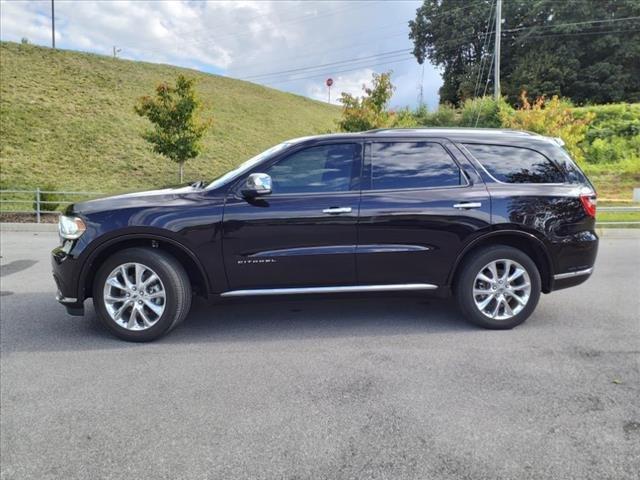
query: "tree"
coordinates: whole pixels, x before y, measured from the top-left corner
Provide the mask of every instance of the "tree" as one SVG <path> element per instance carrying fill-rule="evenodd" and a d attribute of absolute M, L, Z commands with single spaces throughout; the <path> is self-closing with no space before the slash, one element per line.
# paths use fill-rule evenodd
<path fill-rule="evenodd" d="M 636 0 L 601 0 L 595 1 L 573 0 L 504 0 L 503 5 L 503 26 L 501 62 L 501 85 L 503 94 L 512 105 L 519 105 L 520 93 L 525 89 L 534 97 L 559 95 L 578 103 L 640 102 L 640 2 Z M 423 63 L 426 59 L 443 68 L 443 85 L 440 91 L 441 102 L 459 105 L 468 98 L 482 96 L 486 85 L 489 91 L 494 87 L 491 71 L 495 24 L 495 0 L 426 0 L 417 10 L 415 19 L 409 22 L 411 38 L 414 44 L 413 52 L 419 63 Z"/>
<path fill-rule="evenodd" d="M 200 103 L 194 89 L 195 80 L 181 75 L 176 80 L 175 87 L 163 82 L 157 86 L 155 97 L 145 96 L 140 98 L 134 109 L 137 114 L 148 119 L 154 125 L 153 129 L 144 132 L 141 136 L 152 145 L 153 151 L 162 155 L 179 164 L 179 180 L 181 184 L 184 180 L 184 163 L 188 160 L 197 157 L 201 150 L 200 142 L 205 132 L 210 125 L 210 121 L 203 121 L 198 118 Z"/>
<path fill-rule="evenodd" d="M 364 97 L 357 97 L 342 91 L 340 99 L 343 106 L 342 117 L 338 122 L 338 126 L 341 131 L 350 132 L 355 132 L 369 130 L 375 128 L 387 127 L 392 126 L 395 119 L 395 114 L 387 110 L 389 102 L 393 94 L 395 88 L 391 82 L 391 76 L 392 72 L 387 72 L 381 74 L 373 73 L 371 88 L 363 84 Z"/>

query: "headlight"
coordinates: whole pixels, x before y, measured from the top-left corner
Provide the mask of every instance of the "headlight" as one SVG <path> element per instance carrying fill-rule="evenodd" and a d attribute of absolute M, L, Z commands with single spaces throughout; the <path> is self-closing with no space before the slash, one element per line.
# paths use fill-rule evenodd
<path fill-rule="evenodd" d="M 65 239 L 69 239 L 71 240 L 79 238 L 86 230 L 86 226 L 81 218 L 77 217 L 72 217 L 61 215 L 59 218 L 58 228 L 60 236 Z"/>

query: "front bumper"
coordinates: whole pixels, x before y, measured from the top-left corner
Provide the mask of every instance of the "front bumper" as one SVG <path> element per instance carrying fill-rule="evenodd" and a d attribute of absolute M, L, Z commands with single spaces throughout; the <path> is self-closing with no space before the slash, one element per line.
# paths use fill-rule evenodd
<path fill-rule="evenodd" d="M 55 248 L 52 252 L 52 271 L 57 290 L 56 300 L 64 306 L 70 315 L 78 315 L 80 316 L 84 314 L 84 302 L 83 293 L 78 289 L 79 268 L 77 260 L 72 256 L 67 253 L 63 245 Z"/>

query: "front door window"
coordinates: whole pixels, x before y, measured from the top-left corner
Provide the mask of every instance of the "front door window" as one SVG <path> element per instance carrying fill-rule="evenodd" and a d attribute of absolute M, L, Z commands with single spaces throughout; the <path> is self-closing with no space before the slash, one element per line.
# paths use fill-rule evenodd
<path fill-rule="evenodd" d="M 355 159 L 359 158 L 360 144 L 337 144 L 312 147 L 294 153 L 268 168 L 265 173 L 269 174 L 272 179 L 272 194 L 293 194 L 316 193 L 345 192 L 351 189 L 354 168 L 358 165 Z"/>

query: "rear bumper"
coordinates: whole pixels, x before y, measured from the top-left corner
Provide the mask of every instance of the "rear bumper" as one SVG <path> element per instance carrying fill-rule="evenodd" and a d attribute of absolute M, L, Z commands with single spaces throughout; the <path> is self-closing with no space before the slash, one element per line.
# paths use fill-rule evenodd
<path fill-rule="evenodd" d="M 554 258 L 555 270 L 551 278 L 549 291 L 553 291 L 572 287 L 580 284 L 586 281 L 591 275 L 593 271 L 596 259 L 598 249 L 599 239 L 595 233 L 591 231 L 584 231 L 566 238 L 561 242 L 557 243 L 552 246 L 552 255 Z"/>
<path fill-rule="evenodd" d="M 56 300 L 64 306 L 70 315 L 84 315 L 84 299 L 78 289 L 78 274 L 79 274 L 77 262 L 72 256 L 66 253 L 62 247 L 57 247 L 52 252 L 52 270 L 53 276 L 57 289 Z"/>

